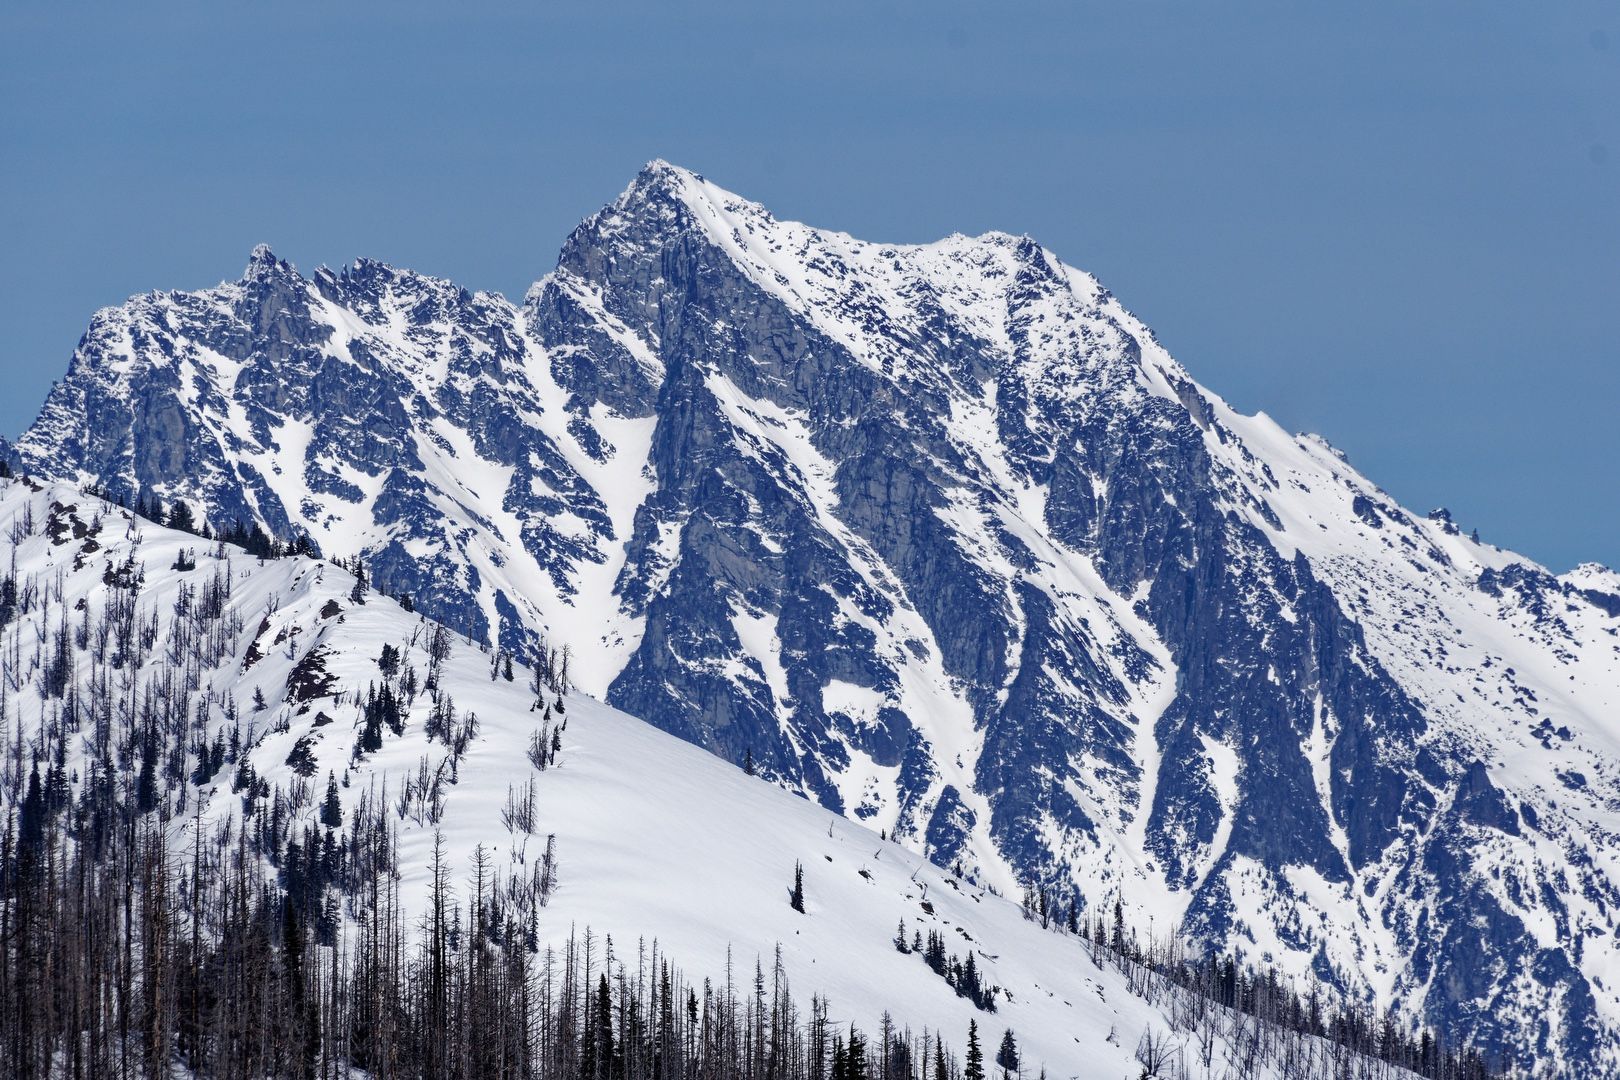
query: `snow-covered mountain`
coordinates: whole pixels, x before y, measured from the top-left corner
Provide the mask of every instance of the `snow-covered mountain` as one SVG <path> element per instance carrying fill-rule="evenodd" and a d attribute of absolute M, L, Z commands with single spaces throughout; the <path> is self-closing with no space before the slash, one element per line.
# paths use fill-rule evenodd
<path fill-rule="evenodd" d="M 588 928 L 635 974 L 650 947 L 717 983 L 730 976 L 744 994 L 758 963 L 771 972 L 778 960 L 799 994 L 830 1000 L 841 1025 L 878 1033 L 886 1024 L 939 1034 L 958 1056 L 971 1020 L 987 1039 L 1015 1030 L 1027 1070 L 1072 1077 L 1136 1077 L 1144 1034 L 1172 1042 L 1189 1075 L 1221 1075 L 1241 1067 L 1257 1029 L 1218 1009 L 1206 1009 L 1209 1061 L 1202 1071 L 1193 999 L 1160 985 L 1149 1000 L 1110 959 L 1096 960 L 1077 937 L 1042 928 L 1013 903 L 928 864 L 915 853 L 588 697 L 535 692 L 521 667 L 506 678 L 487 650 L 456 636 L 436 664 L 433 625 L 388 599 L 355 591 L 351 573 L 300 556 L 268 561 L 153 524 L 67 486 L 0 479 L 0 539 L 13 592 L 0 613 L 8 760 L 0 764 L 0 795 L 13 810 L 41 760 L 23 749 L 61 745 L 42 757 L 68 784 L 67 805 L 99 780 L 98 747 L 126 747 L 140 760 L 139 726 L 178 724 L 179 767 L 162 751 L 134 787 L 162 820 L 183 866 L 199 836 L 232 835 L 221 826 L 320 836 L 327 812 L 321 794 L 332 777 L 342 827 L 380 812 L 392 833 L 406 926 L 428 915 L 435 843 L 452 874 L 472 873 L 475 848 L 509 895 L 538 902 L 536 950 L 561 947 Z M 900 926 L 911 935 L 944 934 L 951 952 L 974 955 L 995 1009 L 981 1010 L 895 941 Z M 1324 1039 L 1295 1040 L 1297 1074 L 1285 1074 L 1273 1031 L 1251 1076 L 1328 1075 L 1330 1052 Z M 382 685 L 398 695 L 399 725 L 382 724 L 379 744 L 366 748 L 363 702 Z M 788 903 L 796 866 L 803 866 L 803 913 Z M 65 612 L 84 640 L 56 630 Z"/>
<path fill-rule="evenodd" d="M 587 693 L 771 778 L 1003 892 L 1033 881 L 1097 907 L 1119 897 L 1134 916 L 1213 947 L 1239 946 L 1528 1064 L 1599 1074 L 1620 1067 L 1620 727 L 1620 575 L 1592 566 L 1561 576 L 1460 533 L 1446 514 L 1406 512 L 1322 441 L 1234 411 L 1190 376 L 1107 290 L 1030 239 L 996 234 L 919 246 L 879 245 L 785 221 L 679 168 L 655 161 L 611 204 L 582 224 L 521 305 L 369 261 L 305 278 L 261 247 L 240 281 L 195 293 L 149 294 L 98 314 L 14 458 L 35 475 L 182 500 L 217 526 L 240 519 L 344 557 L 363 551 L 374 580 L 432 617 L 528 656 L 542 640 L 569 649 L 572 676 Z"/>

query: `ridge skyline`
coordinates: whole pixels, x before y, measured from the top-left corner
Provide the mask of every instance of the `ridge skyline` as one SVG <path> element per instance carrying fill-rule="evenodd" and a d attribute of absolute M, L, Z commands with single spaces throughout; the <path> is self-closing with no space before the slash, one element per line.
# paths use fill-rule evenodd
<path fill-rule="evenodd" d="M 819 234 L 845 238 L 870 246 L 911 250 L 932 248 L 956 238 L 982 242 L 1000 238 L 1033 242 L 1064 264 L 1100 283 L 1099 275 L 1066 260 L 1028 231 L 1018 233 L 993 227 L 973 234 L 955 230 L 932 239 L 889 242 L 864 238 L 846 229 L 776 216 L 767 204 L 718 185 L 705 174 L 660 156 L 647 159 L 609 206 L 622 202 L 646 179 L 666 174 L 707 184 L 728 197 L 746 203 L 773 220 L 803 227 Z M 255 241 L 239 278 L 218 280 L 214 285 L 146 289 L 95 309 L 95 315 L 144 296 L 196 292 L 246 281 L 262 254 L 287 265 L 304 281 L 322 272 L 339 273 L 371 265 L 491 296 L 518 309 L 553 270 L 546 270 L 516 288 L 470 287 L 456 277 L 386 258 L 357 254 L 335 267 L 322 260 L 306 275 L 298 269 L 301 260 L 278 255 L 278 245 L 266 240 Z M 1450 511 L 1455 499 L 1444 489 L 1425 503 L 1389 484 L 1380 470 L 1364 459 L 1378 460 L 1384 447 L 1377 445 L 1348 448 L 1321 428 L 1288 424 L 1264 403 L 1232 403 L 1233 409 L 1244 415 L 1266 418 L 1295 433 L 1317 437 L 1350 462 L 1403 505 L 1426 511 Z M 1572 545 L 1562 559 L 1550 559 L 1528 546 L 1493 536 L 1488 528 L 1465 516 L 1458 522 L 1464 531 L 1477 530 L 1485 543 L 1531 560 L 1559 575 L 1593 567 L 1609 571 L 1620 566 L 1620 551 L 1576 550 Z M 21 428 L 0 433 L 0 446 L 14 445 L 33 419 L 28 419 Z M 573 235 L 602 210 L 585 214 L 563 239 Z M 1158 323 L 1126 305 L 1158 337 Z M 1203 367 L 1195 357 L 1189 370 L 1201 376 Z M 1227 402 L 1233 402 L 1223 385 L 1217 391 Z M 1212 381 L 1202 377 L 1198 381 L 1209 390 Z M 1179 358 L 1187 355 L 1180 349 L 1169 350 Z"/>

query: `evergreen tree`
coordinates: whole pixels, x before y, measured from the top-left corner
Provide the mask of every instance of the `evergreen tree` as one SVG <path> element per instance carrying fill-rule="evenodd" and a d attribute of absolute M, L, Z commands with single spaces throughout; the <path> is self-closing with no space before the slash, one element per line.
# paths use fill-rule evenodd
<path fill-rule="evenodd" d="M 165 523 L 170 528 L 180 531 L 191 533 L 196 533 L 196 523 L 190 506 L 185 499 L 176 499 Z"/>
<path fill-rule="evenodd" d="M 796 912 L 805 913 L 804 899 L 803 872 L 802 863 L 796 861 L 795 868 L 794 883 L 790 895 L 790 905 Z"/>
<path fill-rule="evenodd" d="M 963 1076 L 964 1080 L 985 1080 L 986 1076 L 982 1049 L 980 1045 L 977 1029 L 976 1021 L 970 1020 L 966 1061 Z"/>
<path fill-rule="evenodd" d="M 602 1080 L 606 1080 L 614 1075 L 614 1040 L 612 999 L 607 975 L 603 973 L 600 977 L 597 993 L 595 1026 L 597 1047 L 596 1052 L 596 1076 Z"/>
<path fill-rule="evenodd" d="M 845 1060 L 845 1068 L 844 1073 L 846 1080 L 867 1080 L 866 1059 L 866 1047 L 864 1037 L 851 1025 Z"/>
<path fill-rule="evenodd" d="M 374 686 L 370 692 L 363 710 L 363 726 L 356 745 L 356 756 L 373 753 L 381 749 L 382 745 L 381 727 L 383 709 L 378 705 Z"/>
<path fill-rule="evenodd" d="M 1005 1031 L 996 1056 L 996 1064 L 1001 1068 L 1004 1080 L 1019 1070 L 1019 1058 L 1013 1031 L 1009 1029 Z"/>
<path fill-rule="evenodd" d="M 329 770 L 329 781 L 320 816 L 321 823 L 330 829 L 339 829 L 342 824 L 342 810 L 336 778 L 334 773 Z"/>

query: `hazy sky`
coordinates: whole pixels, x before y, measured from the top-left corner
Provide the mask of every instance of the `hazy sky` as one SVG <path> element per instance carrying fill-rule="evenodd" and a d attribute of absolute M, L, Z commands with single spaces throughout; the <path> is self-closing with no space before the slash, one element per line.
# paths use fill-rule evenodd
<path fill-rule="evenodd" d="M 664 156 L 791 217 L 882 241 L 915 241 L 994 228 L 1031 234 L 1111 287 L 1203 382 L 1242 408 L 1325 434 L 1373 479 L 1419 512 L 1444 503 L 1464 526 L 1562 569 L 1589 558 L 1620 566 L 1620 13 L 1616 4 L 997 4 L 477 4 L 125 4 L 97 9 L 9 0 L 0 16 L 0 381 L 0 433 L 13 436 L 29 422 L 95 308 L 148 289 L 193 288 L 235 277 L 259 240 L 307 270 L 367 255 L 515 296 L 550 267 L 568 229 L 623 188 L 644 159 Z"/>

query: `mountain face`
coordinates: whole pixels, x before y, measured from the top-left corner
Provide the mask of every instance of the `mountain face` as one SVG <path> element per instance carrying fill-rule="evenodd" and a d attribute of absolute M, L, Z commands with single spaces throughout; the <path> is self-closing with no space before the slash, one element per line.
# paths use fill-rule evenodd
<path fill-rule="evenodd" d="M 573 679 L 588 693 L 808 796 L 1003 891 L 1031 881 L 1096 908 L 1118 897 L 1136 917 L 1210 947 L 1237 947 L 1384 1003 L 1526 1066 L 1600 1076 L 1620 1067 L 1620 727 L 1620 575 L 1592 565 L 1562 576 L 1460 533 L 1446 513 L 1410 514 L 1323 442 L 1238 413 L 1191 378 L 1110 292 L 1030 239 L 996 234 L 919 246 L 878 245 L 784 221 L 689 172 L 655 162 L 613 203 L 583 223 L 521 305 L 369 261 L 305 278 L 261 247 L 238 282 L 195 293 L 150 294 L 99 313 L 14 457 L 31 474 L 181 500 L 218 527 L 239 519 L 342 557 L 363 552 L 374 582 L 457 629 L 515 651 L 567 647 Z"/>

